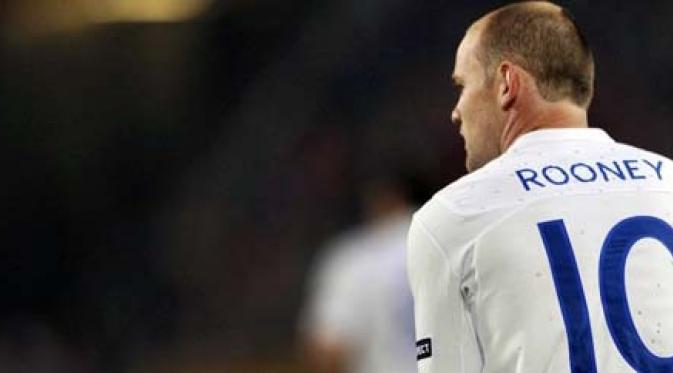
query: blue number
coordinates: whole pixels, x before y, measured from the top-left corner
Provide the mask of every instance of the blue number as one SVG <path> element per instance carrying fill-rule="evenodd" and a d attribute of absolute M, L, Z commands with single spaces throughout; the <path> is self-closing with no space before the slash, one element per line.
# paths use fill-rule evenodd
<path fill-rule="evenodd" d="M 650 352 L 639 336 L 629 310 L 628 301 L 625 288 L 625 269 L 627 256 L 635 243 L 644 238 L 653 238 L 663 243 L 673 255 L 673 228 L 662 220 L 652 217 L 639 216 L 623 220 L 610 230 L 601 250 L 599 265 L 599 283 L 605 317 L 611 334 L 617 348 L 628 363 L 639 372 L 673 372 L 673 357 L 665 358 L 659 357 Z M 549 261 L 568 337 L 571 369 L 572 373 L 597 372 L 587 305 L 571 244 L 563 220 L 554 220 L 538 224 Z"/>
<path fill-rule="evenodd" d="M 623 220 L 611 229 L 602 247 L 599 266 L 600 289 L 604 312 L 610 333 L 619 351 L 633 368 L 640 372 L 673 372 L 673 358 L 661 358 L 651 353 L 639 336 L 629 310 L 625 286 L 625 269 L 627 256 L 635 243 L 639 240 L 645 238 L 652 238 L 662 242 L 673 255 L 673 229 L 665 221 L 652 217 L 640 216 Z"/>
<path fill-rule="evenodd" d="M 568 338 L 570 358 L 571 372 L 576 373 L 597 373 L 589 315 L 582 284 L 569 238 L 563 220 L 555 220 L 538 224 L 539 229 L 547 252 Z"/>

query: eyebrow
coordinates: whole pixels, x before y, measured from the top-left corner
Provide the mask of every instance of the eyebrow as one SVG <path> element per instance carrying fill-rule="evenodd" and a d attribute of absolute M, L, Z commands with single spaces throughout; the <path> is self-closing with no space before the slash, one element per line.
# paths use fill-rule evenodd
<path fill-rule="evenodd" d="M 454 74 L 453 74 L 451 78 L 452 82 L 454 85 L 455 86 L 463 86 L 463 80 L 458 76 Z"/>

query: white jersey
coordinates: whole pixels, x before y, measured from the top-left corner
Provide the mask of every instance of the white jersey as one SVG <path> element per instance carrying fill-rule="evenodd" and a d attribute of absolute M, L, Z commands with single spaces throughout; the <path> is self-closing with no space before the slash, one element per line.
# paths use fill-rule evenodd
<path fill-rule="evenodd" d="M 414 344 L 414 327 L 413 302 L 407 279 L 406 266 L 406 239 L 411 217 L 411 212 L 391 217 L 348 233 L 328 248 L 318 262 L 310 282 L 311 287 L 308 302 L 301 323 L 302 331 L 346 346 L 349 360 L 349 373 L 407 373 L 416 372 Z"/>
<path fill-rule="evenodd" d="M 535 131 L 521 137 L 500 157 L 438 192 L 414 217 L 408 239 L 408 271 L 415 304 L 418 364 L 421 373 L 598 372 L 603 373 L 640 372 L 673 372 L 673 192 L 673 163 L 665 157 L 614 141 L 600 129 L 551 129 Z"/>

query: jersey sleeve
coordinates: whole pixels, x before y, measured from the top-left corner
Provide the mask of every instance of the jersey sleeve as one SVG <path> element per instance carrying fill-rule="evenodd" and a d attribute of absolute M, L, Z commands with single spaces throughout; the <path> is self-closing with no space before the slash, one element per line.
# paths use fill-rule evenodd
<path fill-rule="evenodd" d="M 473 373 L 481 372 L 481 357 L 469 314 L 461 293 L 461 279 L 454 271 L 448 257 L 422 221 L 415 217 L 409 230 L 407 260 L 409 281 L 413 293 L 417 344 L 417 354 L 419 373 L 439 373 L 450 372 Z"/>

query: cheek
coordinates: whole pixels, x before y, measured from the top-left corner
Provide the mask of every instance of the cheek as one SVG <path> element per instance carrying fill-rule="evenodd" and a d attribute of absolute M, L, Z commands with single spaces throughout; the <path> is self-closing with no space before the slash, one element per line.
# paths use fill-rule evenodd
<path fill-rule="evenodd" d="M 475 92 L 467 96 L 464 105 L 464 112 L 462 113 L 464 130 L 465 134 L 475 146 L 479 147 L 490 140 L 494 135 L 495 126 L 498 121 L 498 116 L 495 110 L 495 103 L 487 96 L 488 92 Z"/>
<path fill-rule="evenodd" d="M 461 100 L 461 113 L 463 121 L 463 125 L 474 130 L 474 127 L 479 127 L 479 122 L 483 121 L 483 113 L 485 108 L 483 104 L 483 98 L 476 92 L 472 91 L 470 92 L 465 92 L 464 96 Z"/>
<path fill-rule="evenodd" d="M 494 116 L 496 104 L 490 96 L 488 91 L 483 90 L 479 92 L 474 94 L 470 101 L 470 111 L 475 120 L 480 122 L 480 126 L 488 126 L 488 122 L 490 122 L 496 119 Z"/>
<path fill-rule="evenodd" d="M 483 89 L 466 89 L 463 94 L 461 98 L 463 110 L 469 114 L 467 115 L 474 115 L 483 109 L 486 100 L 485 93 Z"/>

